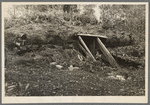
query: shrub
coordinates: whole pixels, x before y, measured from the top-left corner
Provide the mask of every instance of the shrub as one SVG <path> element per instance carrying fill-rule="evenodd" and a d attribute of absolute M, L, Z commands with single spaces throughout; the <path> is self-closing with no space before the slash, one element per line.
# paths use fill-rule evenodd
<path fill-rule="evenodd" d="M 72 24 L 76 26 L 82 25 L 81 24 L 81 22 L 80 21 L 76 21 Z"/>
<path fill-rule="evenodd" d="M 81 14 L 83 15 L 80 15 L 79 19 L 83 25 L 87 25 L 85 24 L 90 23 L 90 19 L 87 15 Z"/>
<path fill-rule="evenodd" d="M 96 25 L 98 21 L 97 20 L 95 17 L 91 17 L 90 20 L 90 24 L 92 25 Z"/>

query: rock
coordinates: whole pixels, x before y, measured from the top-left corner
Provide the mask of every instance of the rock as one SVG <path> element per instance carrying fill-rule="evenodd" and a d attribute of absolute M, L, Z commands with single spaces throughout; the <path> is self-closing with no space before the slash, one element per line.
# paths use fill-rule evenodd
<path fill-rule="evenodd" d="M 72 64 L 71 66 L 70 64 L 70 67 L 68 67 L 69 71 L 72 71 L 74 69 Z"/>
<path fill-rule="evenodd" d="M 125 81 L 125 78 L 124 77 L 120 75 L 116 75 L 116 79 L 123 81 Z"/>
<path fill-rule="evenodd" d="M 128 77 L 127 80 L 132 80 L 132 77 Z"/>
<path fill-rule="evenodd" d="M 108 76 L 109 79 L 116 79 L 116 77 L 114 76 Z"/>
<path fill-rule="evenodd" d="M 125 91 L 125 89 L 120 89 L 120 93 L 121 92 Z"/>
<path fill-rule="evenodd" d="M 41 59 L 42 57 L 43 56 L 37 55 L 33 58 L 36 59 Z"/>
<path fill-rule="evenodd" d="M 110 76 L 114 76 L 116 74 L 113 72 L 109 73 L 106 73 Z"/>
<path fill-rule="evenodd" d="M 15 85 L 11 85 L 11 86 L 6 87 L 8 88 L 13 88 L 17 86 Z"/>
<path fill-rule="evenodd" d="M 67 68 L 71 71 L 76 69 L 76 70 L 80 68 L 78 67 L 73 67 L 73 65 L 69 65 L 71 66 Z"/>
<path fill-rule="evenodd" d="M 112 76 L 108 76 L 109 79 L 114 79 L 124 81 L 126 80 L 123 76 L 119 75 L 114 76 L 113 74 Z"/>
<path fill-rule="evenodd" d="M 74 67 L 74 69 L 79 69 L 79 67 Z"/>
<path fill-rule="evenodd" d="M 70 80 L 71 83 L 76 82 L 75 80 Z"/>
<path fill-rule="evenodd" d="M 21 45 L 20 50 L 26 50 L 28 49 L 24 46 L 22 46 Z"/>
<path fill-rule="evenodd" d="M 64 67 L 60 65 L 56 65 L 56 68 L 61 69 Z"/>
<path fill-rule="evenodd" d="M 57 92 L 54 91 L 51 93 L 55 94 Z"/>
<path fill-rule="evenodd" d="M 25 88 L 26 91 L 28 89 L 30 84 L 28 83 Z"/>
<path fill-rule="evenodd" d="M 50 65 L 56 65 L 58 63 L 54 62 L 51 62 Z"/>
<path fill-rule="evenodd" d="M 14 88 L 11 88 L 6 91 L 9 92 L 10 92 L 14 90 Z"/>

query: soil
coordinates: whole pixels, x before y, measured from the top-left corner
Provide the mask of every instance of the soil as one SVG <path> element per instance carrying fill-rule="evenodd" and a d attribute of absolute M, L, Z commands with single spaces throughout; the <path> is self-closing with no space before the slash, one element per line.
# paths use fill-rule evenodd
<path fill-rule="evenodd" d="M 79 26 L 75 26 L 67 25 L 70 27 L 66 29 L 66 27 L 62 25 L 46 24 L 30 24 L 19 27 L 13 27 L 5 30 L 5 40 L 7 44 L 6 46 L 7 50 L 5 50 L 6 55 L 5 78 L 5 95 L 8 96 L 117 96 L 141 96 L 145 95 L 145 64 L 144 53 L 138 54 L 134 57 L 132 53 L 138 52 L 139 50 L 134 49 L 134 46 L 126 46 L 111 48 L 107 48 L 117 61 L 121 68 L 120 70 L 115 69 L 107 62 L 99 59 L 95 62 L 92 61 L 91 58 L 87 58 L 83 56 L 82 62 L 78 57 L 78 55 L 82 56 L 77 47 L 72 48 L 64 46 L 64 41 L 68 40 L 71 35 L 78 32 L 87 33 L 99 34 L 96 25 Z M 8 45 L 9 45 L 10 40 L 8 40 L 8 36 L 11 35 L 15 38 L 20 32 L 24 32 L 28 34 L 27 38 L 35 40 L 34 45 L 34 50 L 24 51 L 19 54 L 14 49 L 10 49 Z M 109 78 L 109 77 L 114 75 L 114 76 L 118 75 L 125 78 L 125 80 Z M 68 70 L 71 65 L 74 67 L 78 67 L 79 69 Z M 53 62 L 56 62 L 56 64 L 62 66 L 62 68 L 57 68 L 56 65 L 52 65 Z M 67 39 L 63 39 L 62 35 L 68 35 Z M 39 40 L 38 40 L 34 38 L 39 37 Z M 144 48 L 140 50 L 140 52 L 144 50 Z M 40 43 L 41 40 L 40 46 L 36 46 Z"/>

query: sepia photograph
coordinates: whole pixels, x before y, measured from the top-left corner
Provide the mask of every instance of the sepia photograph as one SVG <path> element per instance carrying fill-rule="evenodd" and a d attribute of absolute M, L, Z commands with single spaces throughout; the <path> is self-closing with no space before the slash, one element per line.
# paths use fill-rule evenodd
<path fill-rule="evenodd" d="M 34 103 L 54 102 L 58 103 L 63 102 L 85 102 L 83 103 L 92 102 L 117 102 L 146 103 L 148 99 L 148 3 L 146 2 L 121 3 L 93 2 L 56 2 L 33 2 L 2 2 L 2 34 L 1 40 L 2 44 L 2 64 L 1 68 L 2 72 L 2 102 L 7 103 Z"/>

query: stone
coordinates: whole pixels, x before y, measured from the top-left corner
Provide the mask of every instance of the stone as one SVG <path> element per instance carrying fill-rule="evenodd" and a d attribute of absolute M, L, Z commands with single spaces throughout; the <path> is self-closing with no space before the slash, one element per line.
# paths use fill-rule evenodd
<path fill-rule="evenodd" d="M 56 68 L 61 69 L 64 67 L 60 65 L 56 65 Z"/>

